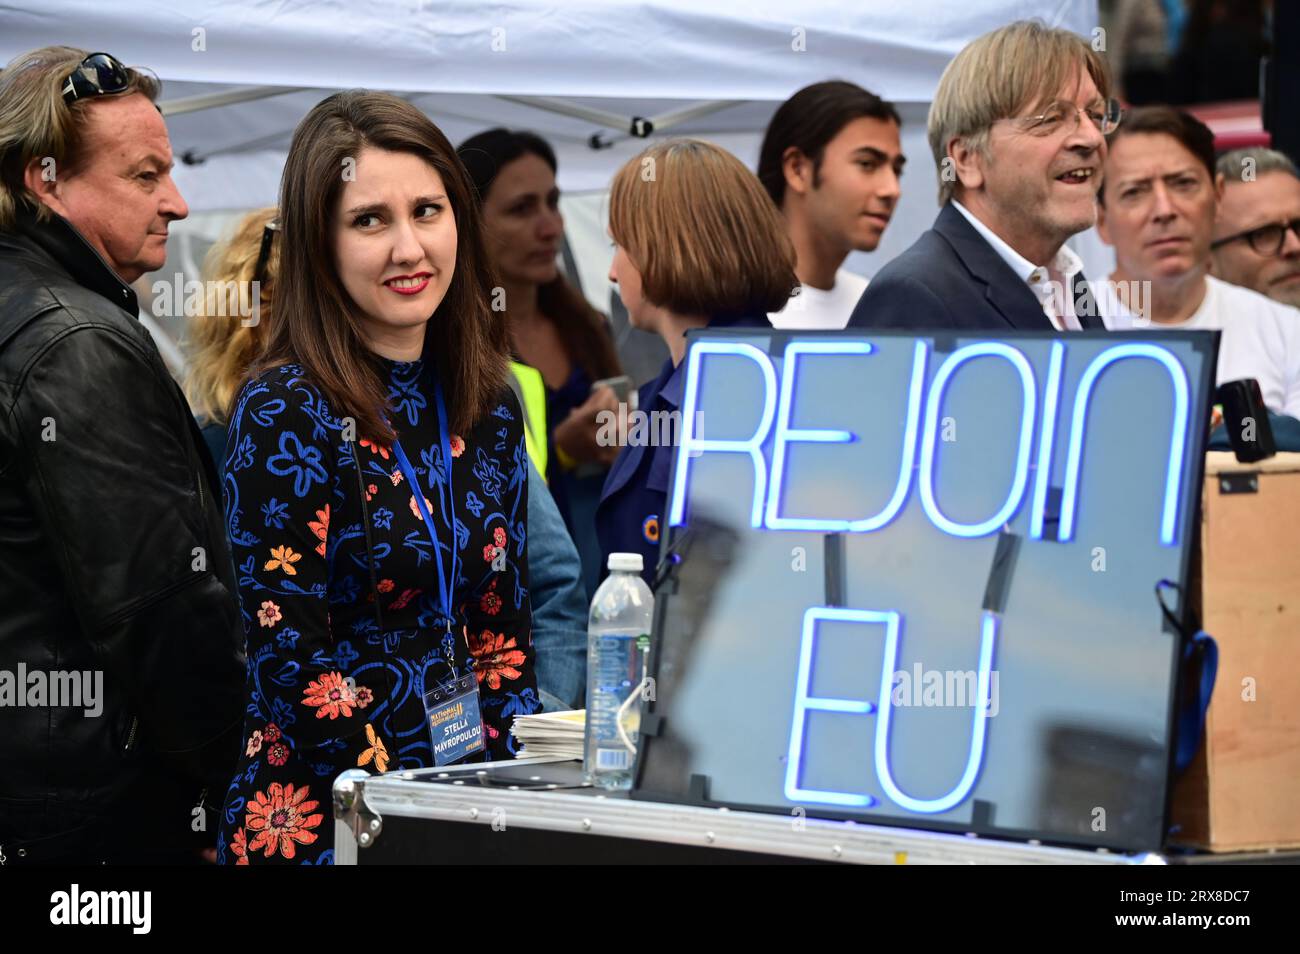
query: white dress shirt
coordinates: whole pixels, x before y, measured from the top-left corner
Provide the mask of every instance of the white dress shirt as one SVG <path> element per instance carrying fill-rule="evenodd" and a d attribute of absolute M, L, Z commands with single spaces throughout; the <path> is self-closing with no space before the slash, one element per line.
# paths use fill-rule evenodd
<path fill-rule="evenodd" d="M 1058 331 L 1081 330 L 1081 325 L 1075 312 L 1073 291 L 1074 279 L 1083 270 L 1083 262 L 1068 246 L 1062 245 L 1051 263 L 1046 266 L 1039 266 L 1027 260 L 964 207 L 961 203 L 954 200 L 952 204 L 967 220 L 1012 270 L 1018 276 L 1024 281 L 1042 305 L 1044 313 Z"/>

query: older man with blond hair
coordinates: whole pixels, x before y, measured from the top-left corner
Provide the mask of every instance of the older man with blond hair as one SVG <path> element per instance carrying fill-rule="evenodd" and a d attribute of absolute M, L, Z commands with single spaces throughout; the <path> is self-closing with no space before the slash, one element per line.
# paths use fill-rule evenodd
<path fill-rule="evenodd" d="M 1010 330 L 1070 330 L 1102 327 L 1088 301 L 1081 260 L 1063 243 L 1071 236 L 1095 224 L 1097 192 L 1105 156 L 1105 135 L 1117 126 L 1121 115 L 1101 56 L 1080 36 L 1033 21 L 1019 21 L 980 37 L 963 49 L 943 72 L 928 118 L 928 137 L 938 170 L 941 210 L 931 230 L 877 274 L 859 302 L 849 323 L 851 327 L 994 332 Z"/>
<path fill-rule="evenodd" d="M 171 177 L 172 151 L 156 102 L 159 82 L 103 53 L 49 46 L 21 55 L 0 72 L 0 574 L 3 582 L 0 641 L 0 863 L 90 863 L 194 860 L 215 839 L 216 817 L 237 753 L 242 703 L 242 642 L 217 484 L 186 403 L 138 316 L 132 281 L 164 264 L 168 226 L 188 211 Z M 41 687 L 79 683 L 103 687 L 91 706 Z"/>

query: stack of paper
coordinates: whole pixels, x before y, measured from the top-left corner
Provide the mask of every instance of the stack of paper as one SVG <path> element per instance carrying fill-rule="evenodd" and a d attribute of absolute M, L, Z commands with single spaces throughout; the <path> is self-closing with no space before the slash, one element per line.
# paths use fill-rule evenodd
<path fill-rule="evenodd" d="M 582 760 L 583 756 L 585 709 L 515 716 L 510 732 L 524 746 L 518 754 L 518 758 L 535 757 L 553 757 Z"/>

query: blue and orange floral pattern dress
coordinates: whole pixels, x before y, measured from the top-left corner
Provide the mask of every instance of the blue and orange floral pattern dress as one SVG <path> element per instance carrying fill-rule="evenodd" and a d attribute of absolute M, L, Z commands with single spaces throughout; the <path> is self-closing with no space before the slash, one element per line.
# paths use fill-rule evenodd
<path fill-rule="evenodd" d="M 477 675 L 488 758 L 512 758 L 516 747 L 508 728 L 515 715 L 539 711 L 531 640 L 526 559 L 527 463 L 519 405 L 509 389 L 469 434 L 450 436 L 451 462 L 444 461 L 432 384 L 423 362 L 384 361 L 392 424 L 417 477 L 448 568 L 453 545 L 458 557 L 452 633 L 441 620 L 439 583 L 430 535 L 391 448 L 366 440 L 346 441 L 345 424 L 295 365 L 271 369 L 243 386 L 229 428 L 223 483 L 226 519 L 237 571 L 247 655 L 245 744 L 225 801 L 217 858 L 223 863 L 331 863 L 333 855 L 332 782 L 343 770 L 359 767 L 376 773 L 434 766 L 423 693 L 455 675 Z M 372 583 L 353 447 L 359 456 L 376 567 Z M 454 517 L 446 497 L 450 463 Z"/>

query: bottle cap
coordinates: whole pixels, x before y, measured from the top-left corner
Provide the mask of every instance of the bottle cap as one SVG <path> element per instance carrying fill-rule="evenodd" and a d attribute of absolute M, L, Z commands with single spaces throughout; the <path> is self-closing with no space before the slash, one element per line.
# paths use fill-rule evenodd
<path fill-rule="evenodd" d="M 607 564 L 609 571 L 623 571 L 641 573 L 644 567 L 643 556 L 639 553 L 611 553 L 608 558 Z"/>

